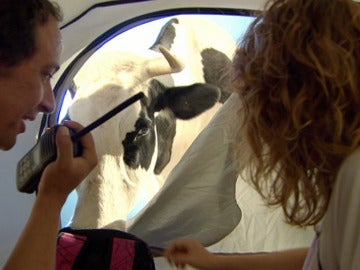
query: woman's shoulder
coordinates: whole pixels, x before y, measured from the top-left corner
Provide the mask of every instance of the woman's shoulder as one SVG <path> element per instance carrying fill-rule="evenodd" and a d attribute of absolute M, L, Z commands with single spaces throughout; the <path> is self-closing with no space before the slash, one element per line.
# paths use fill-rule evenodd
<path fill-rule="evenodd" d="M 360 236 L 359 232 L 360 224 L 360 198 L 359 194 L 360 190 L 360 147 L 344 160 L 339 170 L 334 188 L 332 192 L 331 198 L 327 213 L 324 218 L 322 226 L 322 230 L 320 236 L 320 259 L 323 269 L 344 269 L 351 270 L 360 269 L 360 255 L 358 252 L 360 249 Z"/>
<path fill-rule="evenodd" d="M 342 182 L 346 181 L 348 188 L 350 184 L 359 184 L 360 186 L 360 180 L 355 180 L 360 178 L 360 147 L 356 150 L 344 160 L 340 167 L 338 174 L 337 180 L 337 186 L 342 186 L 345 184 Z M 339 183 L 338 182 L 341 182 L 341 184 Z"/>
<path fill-rule="evenodd" d="M 337 176 L 335 185 L 332 192 L 331 200 L 333 200 L 333 207 L 342 209 L 344 212 L 343 207 L 347 207 L 350 205 L 359 207 L 358 203 L 360 203 L 360 198 L 358 195 L 360 191 L 360 148 L 359 148 L 346 158 L 341 165 Z M 331 201 L 330 204 L 331 207 Z"/>

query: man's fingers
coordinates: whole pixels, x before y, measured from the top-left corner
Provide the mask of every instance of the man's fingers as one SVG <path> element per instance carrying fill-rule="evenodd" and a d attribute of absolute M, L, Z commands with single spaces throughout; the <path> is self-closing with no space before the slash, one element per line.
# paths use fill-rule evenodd
<path fill-rule="evenodd" d="M 67 159 L 73 155 L 73 149 L 72 142 L 70 137 L 70 133 L 68 128 L 64 126 L 59 126 L 59 127 L 56 134 L 56 139 L 57 151 L 58 159 L 60 160 L 64 158 Z"/>
<path fill-rule="evenodd" d="M 86 135 L 82 136 L 79 140 L 82 146 L 83 150 L 83 156 L 93 156 L 93 151 L 95 151 L 95 144 L 91 134 L 84 134 Z M 69 128 L 70 128 L 76 132 L 78 132 L 83 129 L 83 126 L 80 124 L 76 122 L 72 121 L 67 121 L 63 124 Z"/>

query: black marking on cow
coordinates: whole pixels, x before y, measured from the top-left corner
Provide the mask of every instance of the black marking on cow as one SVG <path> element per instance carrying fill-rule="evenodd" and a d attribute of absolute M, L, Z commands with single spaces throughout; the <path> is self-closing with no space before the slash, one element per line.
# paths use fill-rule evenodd
<path fill-rule="evenodd" d="M 131 168 L 136 169 L 141 167 L 148 171 L 152 160 L 155 148 L 155 136 L 157 135 L 158 147 L 158 152 L 154 172 L 159 175 L 163 169 L 170 161 L 172 146 L 176 132 L 176 118 L 183 119 L 190 119 L 200 114 L 213 106 L 220 99 L 220 91 L 218 87 L 208 84 L 203 84 L 199 83 L 188 86 L 176 87 L 167 87 L 157 80 L 154 79 L 149 82 L 149 88 L 147 92 L 147 97 L 142 99 L 140 103 L 142 108 L 134 127 L 134 131 L 127 133 L 123 142 L 124 150 L 124 162 Z M 156 135 L 155 134 L 155 125 L 156 127 Z"/>
<path fill-rule="evenodd" d="M 147 170 L 149 169 L 155 149 L 155 132 L 154 123 L 156 126 L 157 137 L 158 143 L 158 154 L 155 167 L 154 172 L 159 174 L 169 161 L 171 156 L 171 149 L 176 130 L 175 131 L 176 119 L 169 111 L 161 111 L 155 118 L 155 107 L 160 97 L 163 96 L 167 88 L 163 84 L 156 80 L 151 80 L 149 84 L 149 89 L 147 93 L 147 97 L 143 98 L 140 102 L 142 108 L 140 113 L 139 118 L 135 124 L 134 131 L 127 133 L 125 139 L 122 143 L 124 148 L 124 161 L 130 168 L 135 169 L 139 168 L 139 166 Z"/>
<path fill-rule="evenodd" d="M 154 124 L 153 119 L 149 118 L 147 108 L 146 106 L 142 106 L 142 110 L 141 111 L 138 119 L 135 124 L 134 131 L 127 133 L 123 142 L 122 142 L 124 149 L 124 161 L 130 168 L 135 169 L 140 167 L 148 170 L 150 166 L 152 158 L 155 148 L 155 138 Z"/>
<path fill-rule="evenodd" d="M 230 75 L 231 61 L 224 53 L 212 48 L 206 48 L 201 53 L 203 68 L 205 82 L 211 84 L 215 85 L 221 89 L 221 95 L 220 102 L 224 103 L 231 93 L 230 80 Z"/>
<path fill-rule="evenodd" d="M 169 162 L 171 157 L 172 151 L 172 147 L 174 139 L 176 132 L 176 120 L 173 114 L 169 111 L 165 111 L 158 115 L 155 119 L 158 138 L 158 156 L 154 171 L 156 174 L 160 174 L 165 167 Z"/>
<path fill-rule="evenodd" d="M 176 117 L 180 119 L 190 119 L 200 114 L 213 106 L 217 102 L 219 101 L 220 95 L 220 89 L 214 85 L 198 83 L 188 86 L 183 86 L 167 88 L 169 89 L 159 98 L 155 108 L 156 111 L 159 111 L 165 108 L 170 108 Z"/>
<path fill-rule="evenodd" d="M 152 46 L 149 48 L 152 50 L 159 52 L 159 46 L 162 46 L 169 50 L 170 50 L 174 40 L 176 36 L 175 28 L 172 24 L 177 24 L 179 23 L 178 19 L 175 18 L 170 20 L 162 27 L 156 40 Z"/>
<path fill-rule="evenodd" d="M 155 120 L 157 132 L 158 146 L 158 154 L 155 166 L 154 173 L 156 174 L 160 174 L 165 166 L 169 163 L 171 157 L 172 151 L 172 147 L 174 139 L 176 132 L 176 119 L 174 114 L 169 110 L 163 110 L 167 107 L 164 107 L 160 110 L 157 109 L 159 103 L 163 98 L 168 88 L 163 83 L 159 81 L 154 79 L 150 83 L 149 95 L 152 101 L 151 103 L 151 107 L 154 113 L 158 112 Z"/>
<path fill-rule="evenodd" d="M 158 143 L 158 156 L 154 172 L 159 175 L 170 160 L 172 153 L 172 147 L 176 131 L 176 118 L 185 119 L 189 119 L 196 116 L 210 108 L 219 100 L 220 94 L 220 90 L 214 86 L 206 84 L 196 84 L 188 86 L 176 87 L 167 87 L 158 81 L 154 80 L 150 82 L 151 88 L 150 94 L 155 102 L 152 104 L 154 111 L 159 112 L 155 120 L 157 129 Z"/>

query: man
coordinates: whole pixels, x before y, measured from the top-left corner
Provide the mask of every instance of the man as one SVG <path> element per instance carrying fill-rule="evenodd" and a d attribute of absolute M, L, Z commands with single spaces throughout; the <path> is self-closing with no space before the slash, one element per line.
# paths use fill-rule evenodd
<path fill-rule="evenodd" d="M 55 107 L 55 103 L 50 80 L 59 67 L 59 61 L 61 50 L 61 35 L 57 23 L 62 19 L 58 8 L 47 0 L 0 0 L 0 102 L 1 106 L 0 129 L 0 149 L 9 150 L 15 145 L 17 134 L 25 132 L 25 121 L 34 120 L 39 112 L 51 113 Z M 55 269 L 56 240 L 61 209 L 68 195 L 96 165 L 97 158 L 93 140 L 90 134 L 84 136 L 81 140 L 84 150 L 82 156 L 73 158 L 72 144 L 67 127 L 60 127 L 56 135 L 57 153 L 57 160 L 49 164 L 43 174 L 39 186 L 38 193 L 31 214 L 22 234 L 4 268 L 5 269 Z M 67 122 L 66 126 L 79 131 L 83 126 L 74 122 Z"/>

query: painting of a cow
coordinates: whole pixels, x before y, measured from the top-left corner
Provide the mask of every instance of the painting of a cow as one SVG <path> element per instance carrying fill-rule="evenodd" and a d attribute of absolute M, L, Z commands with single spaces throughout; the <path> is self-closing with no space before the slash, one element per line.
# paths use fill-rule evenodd
<path fill-rule="evenodd" d="M 165 24 L 151 49 L 152 53 L 147 56 L 117 49 L 109 51 L 98 51 L 86 62 L 74 79 L 76 86 L 76 92 L 73 103 L 69 110 L 70 118 L 86 125 L 129 97 L 141 91 L 145 94 L 145 98 L 125 110 L 93 131 L 99 158 L 99 165 L 77 189 L 78 199 L 73 219 L 70 226 L 74 228 L 98 228 L 109 227 L 124 230 L 126 217 L 139 200 L 149 201 L 163 184 L 167 176 L 197 135 L 206 125 L 219 107 L 228 96 L 227 69 L 230 62 L 231 48 L 235 48 L 233 43 L 224 43 L 223 53 L 217 43 L 207 41 L 207 45 L 196 40 L 189 19 L 174 18 Z M 194 38 L 185 43 L 183 38 L 186 33 Z M 221 35 L 229 36 L 223 29 Z M 169 39 L 169 32 L 176 34 Z M 204 26 L 209 27 L 208 22 L 204 20 Z M 197 51 L 192 47 L 197 42 Z M 213 77 L 208 75 L 213 73 L 217 74 Z M 198 19 L 199 28 L 202 25 Z M 202 28 L 201 34 L 207 28 Z"/>

